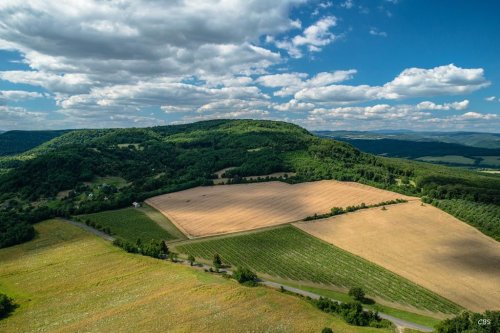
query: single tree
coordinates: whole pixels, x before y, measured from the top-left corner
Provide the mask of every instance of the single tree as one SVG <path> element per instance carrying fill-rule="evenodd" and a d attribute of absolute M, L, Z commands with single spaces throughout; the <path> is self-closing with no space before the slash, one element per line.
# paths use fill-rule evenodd
<path fill-rule="evenodd" d="M 216 269 L 217 270 L 221 268 L 222 266 L 222 260 L 219 254 L 215 253 L 217 254 L 214 254 L 213 261 L 213 265 Z"/>
<path fill-rule="evenodd" d="M 169 249 L 165 240 L 162 240 L 160 244 L 160 250 L 161 254 L 165 255 L 169 254 Z"/>
<path fill-rule="evenodd" d="M 363 289 L 359 287 L 352 287 L 349 291 L 348 295 L 352 297 L 356 300 L 359 301 L 363 301 L 365 296 L 365 293 Z"/>
<path fill-rule="evenodd" d="M 193 255 L 189 255 L 188 257 L 188 261 L 190 264 L 190 266 L 194 266 L 193 265 L 195 261 L 195 257 Z"/>

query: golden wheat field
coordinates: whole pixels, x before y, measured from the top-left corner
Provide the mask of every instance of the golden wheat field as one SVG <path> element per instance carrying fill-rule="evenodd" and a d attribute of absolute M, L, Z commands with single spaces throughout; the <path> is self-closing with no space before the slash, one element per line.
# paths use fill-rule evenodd
<path fill-rule="evenodd" d="M 465 223 L 430 205 L 421 206 L 420 202 L 413 202 L 390 206 L 385 211 L 378 208 L 369 209 L 312 222 L 302 222 L 294 224 L 310 234 L 384 267 L 465 307 L 475 311 L 490 309 L 500 310 L 500 244 Z"/>
<path fill-rule="evenodd" d="M 323 313 L 304 300 L 262 287 L 251 288 L 241 286 L 235 282 L 184 266 L 128 253 L 78 228 L 58 220 L 52 220 L 35 225 L 39 234 L 36 239 L 24 244 L 0 250 L 0 292 L 6 293 L 20 305 L 12 315 L 0 321 L 0 332 L 211 332 L 319 332 L 327 325 L 337 332 L 390 332 L 385 330 L 349 326 L 339 318 Z"/>
<path fill-rule="evenodd" d="M 283 182 L 272 182 L 204 187 L 200 187 L 154 197 L 146 200 L 148 204 L 160 211 L 182 231 L 190 238 L 243 231 L 297 221 L 310 215 L 329 212 L 332 207 L 344 207 L 364 203 L 368 205 L 399 198 L 414 199 L 403 195 L 352 182 L 342 182 L 330 180 L 319 181 L 291 185 Z"/>

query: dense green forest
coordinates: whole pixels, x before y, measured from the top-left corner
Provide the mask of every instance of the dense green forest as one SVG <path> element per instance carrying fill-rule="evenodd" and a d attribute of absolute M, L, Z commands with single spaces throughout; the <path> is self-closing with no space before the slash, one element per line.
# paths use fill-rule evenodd
<path fill-rule="evenodd" d="M 202 185 L 211 185 L 216 171 L 229 167 L 237 167 L 229 172 L 236 179 L 243 176 L 268 174 L 274 172 L 296 172 L 297 176 L 288 178 L 287 183 L 331 179 L 359 182 L 411 195 L 425 196 L 437 200 L 458 199 L 485 204 L 500 205 L 500 177 L 405 160 L 384 158 L 364 153 L 345 143 L 317 137 L 298 126 L 284 122 L 243 120 L 213 120 L 183 125 L 128 129 L 82 130 L 70 131 L 20 155 L 0 158 L 0 214 L 1 246 L 16 244 L 33 236 L 31 224 L 48 217 L 90 213 L 109 209 L 129 206 L 134 201 L 141 201 L 152 196 Z"/>
<path fill-rule="evenodd" d="M 25 131 L 15 130 L 13 131 L 8 131 L 0 134 L 0 156 L 10 155 L 24 152 L 40 145 L 45 142 L 49 141 L 54 138 L 62 135 L 69 131 L 65 130 L 45 131 Z"/>

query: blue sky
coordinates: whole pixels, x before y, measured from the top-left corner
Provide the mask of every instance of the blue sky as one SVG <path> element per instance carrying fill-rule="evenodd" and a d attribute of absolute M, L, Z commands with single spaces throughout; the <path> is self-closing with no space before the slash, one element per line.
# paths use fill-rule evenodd
<path fill-rule="evenodd" d="M 257 0 L 186 1 L 136 0 L 105 1 L 2 0 L 0 6 L 0 130 L 21 129 L 132 127 L 172 124 L 219 118 L 247 118 L 291 121 L 310 129 L 354 130 L 397 129 L 448 131 L 463 130 L 500 132 L 500 26 L 498 1 L 420 0 L 352 0 L 330 1 L 282 0 L 271 1 Z"/>

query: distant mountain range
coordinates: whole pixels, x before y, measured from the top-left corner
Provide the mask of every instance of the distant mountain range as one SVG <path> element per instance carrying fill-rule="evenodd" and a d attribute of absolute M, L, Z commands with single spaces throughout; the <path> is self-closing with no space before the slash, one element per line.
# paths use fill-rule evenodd
<path fill-rule="evenodd" d="M 415 132 L 399 130 L 386 130 L 368 132 L 354 131 L 315 131 L 316 135 L 346 142 L 365 152 L 384 156 L 406 158 L 441 164 L 479 168 L 500 168 L 500 134 L 490 133 L 456 132 Z"/>
<path fill-rule="evenodd" d="M 453 143 L 468 146 L 484 148 L 500 148 L 500 133 L 461 132 L 416 132 L 408 130 L 375 130 L 373 131 L 315 131 L 314 133 L 320 136 L 329 137 L 349 139 L 367 139 L 371 140 L 376 139 L 388 139 L 412 141 L 429 141 L 449 143 Z"/>

